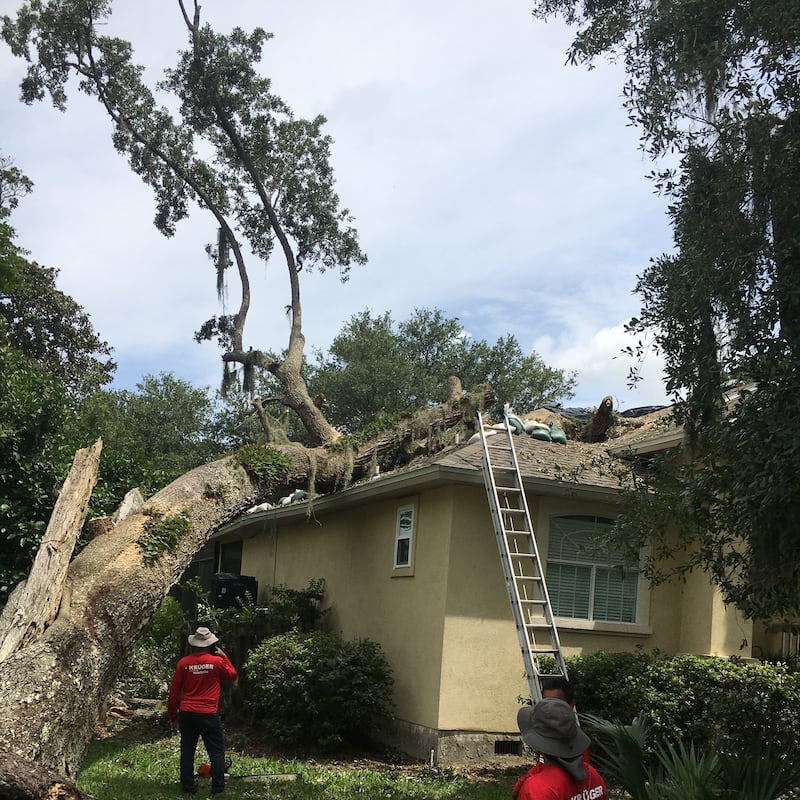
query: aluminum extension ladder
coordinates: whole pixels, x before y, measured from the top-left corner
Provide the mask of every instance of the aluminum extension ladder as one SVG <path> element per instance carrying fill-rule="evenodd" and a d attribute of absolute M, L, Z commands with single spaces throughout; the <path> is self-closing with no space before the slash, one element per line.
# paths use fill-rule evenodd
<path fill-rule="evenodd" d="M 503 571 L 533 704 L 542 699 L 541 680 L 548 677 L 567 677 L 567 672 L 544 578 L 540 558 L 523 486 L 513 438 L 515 434 L 508 418 L 508 407 L 505 408 L 502 429 L 488 436 L 479 411 L 477 419 L 483 450 L 482 469 Z M 542 672 L 541 659 L 548 655 L 555 661 L 556 671 Z"/>

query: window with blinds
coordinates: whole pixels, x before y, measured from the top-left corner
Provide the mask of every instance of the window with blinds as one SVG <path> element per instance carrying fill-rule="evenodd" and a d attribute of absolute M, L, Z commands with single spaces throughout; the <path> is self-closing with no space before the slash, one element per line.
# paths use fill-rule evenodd
<path fill-rule="evenodd" d="M 547 562 L 546 581 L 554 616 L 561 617 L 632 623 L 636 622 L 638 583 L 638 569 L 626 567 L 621 551 L 609 546 L 607 535 L 615 523 L 612 519 L 592 516 L 574 515 L 551 518 Z"/>

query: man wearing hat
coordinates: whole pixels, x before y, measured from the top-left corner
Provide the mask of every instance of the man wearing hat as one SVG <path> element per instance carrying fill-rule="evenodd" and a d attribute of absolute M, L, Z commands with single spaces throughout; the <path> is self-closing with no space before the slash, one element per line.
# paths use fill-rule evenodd
<path fill-rule="evenodd" d="M 168 696 L 168 716 L 173 726 L 177 723 L 180 729 L 180 777 L 182 792 L 196 794 L 194 760 L 198 740 L 201 736 L 211 763 L 212 794 L 222 793 L 225 785 L 225 767 L 224 736 L 218 709 L 221 683 L 236 681 L 237 672 L 225 653 L 217 646 L 218 638 L 206 627 L 199 627 L 187 640 L 193 651 L 178 661 Z"/>
<path fill-rule="evenodd" d="M 606 788 L 602 777 L 583 757 L 590 744 L 589 737 L 579 728 L 574 711 L 568 703 L 555 697 L 547 697 L 532 706 L 524 706 L 519 710 L 517 720 L 523 741 L 542 756 L 544 763 L 539 769 L 532 770 L 523 778 L 516 800 L 606 800 Z"/>

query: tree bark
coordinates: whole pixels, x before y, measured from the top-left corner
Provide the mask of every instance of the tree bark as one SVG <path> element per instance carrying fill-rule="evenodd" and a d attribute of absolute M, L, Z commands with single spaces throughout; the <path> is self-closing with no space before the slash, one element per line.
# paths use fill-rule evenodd
<path fill-rule="evenodd" d="M 6 752 L 64 777 L 66 784 L 74 781 L 105 700 L 138 637 L 171 587 L 178 581 L 194 555 L 217 529 L 249 508 L 287 488 L 307 484 L 310 460 L 316 461 L 316 486 L 336 486 L 341 476 L 341 454 L 326 448 L 308 449 L 295 445 L 276 447 L 290 459 L 292 467 L 281 486 L 262 484 L 243 468 L 234 454 L 189 471 L 148 500 L 143 508 L 122 520 L 111 535 L 91 540 L 69 566 L 66 582 L 71 602 L 63 603 L 55 620 L 37 640 L 10 654 L 0 665 L 0 727 Z M 470 409 L 463 405 L 425 410 L 416 421 L 364 446 L 355 456 L 354 477 L 359 478 L 376 457 L 380 466 L 391 469 L 399 440 L 420 438 L 419 429 L 440 430 L 470 419 Z M 145 563 L 139 541 L 155 518 L 153 513 L 165 516 L 186 515 L 191 525 L 173 551 L 164 551 L 152 564 Z M 21 771 L 17 782 L 8 778 L 8 797 L 30 798 L 41 797 L 25 789 L 25 777 Z M 489 405 L 495 398 L 490 389 L 477 402 Z"/>
<path fill-rule="evenodd" d="M 102 442 L 99 438 L 92 447 L 80 450 L 75 455 L 72 466 L 57 500 L 28 578 L 11 596 L 0 618 L 0 662 L 29 641 L 37 639 L 55 618 L 61 603 L 65 577 L 77 541 L 84 523 L 88 504 L 97 476 Z"/>
<path fill-rule="evenodd" d="M 0 796 L 5 800 L 91 800 L 90 796 L 84 794 L 78 790 L 74 783 L 43 767 L 39 764 L 26 760 L 0 747 Z"/>

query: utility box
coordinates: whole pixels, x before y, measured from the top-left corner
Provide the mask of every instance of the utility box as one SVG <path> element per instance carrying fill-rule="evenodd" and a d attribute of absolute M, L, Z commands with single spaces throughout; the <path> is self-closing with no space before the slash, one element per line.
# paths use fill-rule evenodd
<path fill-rule="evenodd" d="M 212 576 L 211 597 L 211 604 L 218 608 L 232 608 L 237 607 L 239 599 L 244 600 L 246 594 L 250 593 L 253 603 L 256 603 L 258 592 L 258 580 L 252 576 L 246 576 L 228 573 L 217 573 Z"/>

